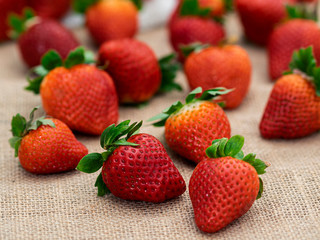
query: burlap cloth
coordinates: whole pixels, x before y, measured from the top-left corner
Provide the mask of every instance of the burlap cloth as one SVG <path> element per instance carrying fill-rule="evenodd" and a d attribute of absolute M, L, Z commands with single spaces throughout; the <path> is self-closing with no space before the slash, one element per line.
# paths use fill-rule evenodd
<path fill-rule="evenodd" d="M 255 203 L 248 213 L 216 234 L 204 234 L 197 229 L 193 217 L 193 209 L 187 192 L 177 199 L 159 204 L 124 201 L 113 196 L 97 197 L 94 182 L 97 174 L 87 174 L 76 171 L 48 176 L 38 176 L 30 174 L 19 166 L 19 160 L 13 157 L 13 151 L 9 146 L 8 142 L 11 117 L 18 112 L 26 116 L 33 107 L 40 104 L 40 97 L 22 90 L 26 84 L 25 75 L 27 71 L 21 62 L 14 44 L 8 43 L 0 45 L 0 131 L 0 239 L 206 239 L 320 239 L 320 133 L 301 139 L 289 141 L 281 140 L 266 141 L 259 136 L 258 125 L 273 84 L 269 81 L 267 73 L 267 60 L 265 50 L 242 42 L 249 53 L 253 64 L 253 73 L 251 89 L 246 99 L 238 109 L 227 112 L 232 128 L 232 134 L 240 134 L 246 137 L 245 152 L 256 152 L 260 158 L 272 164 L 263 177 L 265 185 L 265 192 L 262 198 Z M 177 100 L 183 100 L 189 90 L 182 72 L 177 80 L 184 85 L 184 91 L 180 93 L 176 92 L 155 97 L 146 108 L 120 107 L 120 120 L 131 119 L 135 121 L 145 120 L 153 116 Z M 165 29 L 160 29 L 138 35 L 139 39 L 146 42 L 161 56 L 170 52 Z M 165 145 L 170 156 L 188 184 L 190 177 L 195 166 L 174 153 Z M 98 137 L 76 135 L 91 151 L 101 151 Z M 165 143 L 163 129 L 144 125 L 142 131 L 152 134 Z M 240 35 L 240 30 L 233 16 L 227 23 L 229 34 Z M 84 45 L 89 47 L 93 46 L 84 30 L 75 30 Z"/>

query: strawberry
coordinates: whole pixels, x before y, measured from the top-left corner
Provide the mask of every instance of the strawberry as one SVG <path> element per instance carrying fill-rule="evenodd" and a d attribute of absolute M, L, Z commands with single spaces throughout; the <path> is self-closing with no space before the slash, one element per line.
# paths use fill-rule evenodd
<path fill-rule="evenodd" d="M 77 140 L 70 129 L 62 122 L 56 119 L 42 117 L 38 119 L 34 120 L 34 112 L 39 108 L 34 108 L 30 115 L 30 120 L 28 121 L 22 116 L 18 114 L 12 118 L 11 124 L 13 137 L 9 140 L 11 147 L 15 149 L 15 156 L 19 158 L 22 167 L 29 172 L 36 174 L 44 174 L 57 173 L 71 170 L 75 168 L 79 162 L 88 152 L 87 148 Z"/>
<path fill-rule="evenodd" d="M 102 171 L 98 177 L 95 186 L 98 187 L 98 195 L 102 196 L 109 192 L 122 199 L 129 200 L 152 202 L 159 203 L 180 196 L 185 192 L 186 188 L 185 182 L 177 169 L 174 165 L 160 141 L 153 136 L 145 133 L 139 134 L 136 133 L 141 126 L 142 122 L 129 125 L 130 119 L 115 126 L 114 124 L 108 127 L 101 136 L 100 145 L 106 151 L 102 153 L 92 153 L 86 156 L 82 159 L 77 167 L 78 170 L 88 173 L 92 173 L 98 171 L 102 166 Z"/>
<path fill-rule="evenodd" d="M 213 141 L 213 144 L 206 151 L 208 159 L 201 162 L 197 165 L 191 177 L 189 185 L 189 193 L 194 211 L 195 221 L 199 229 L 202 231 L 210 233 L 216 232 L 223 228 L 246 213 L 251 207 L 256 199 L 260 198 L 263 191 L 263 182 L 257 175 L 264 174 L 267 166 L 264 162 L 256 158 L 256 154 L 251 153 L 245 156 L 241 150 L 244 143 L 244 137 L 237 135 L 229 139 L 224 138 Z"/>
<path fill-rule="evenodd" d="M 86 64 L 89 60 L 85 58 L 90 55 L 85 52 L 83 48 L 78 48 L 70 53 L 68 57 L 64 62 L 57 52 L 53 51 L 49 51 L 42 59 L 42 65 L 33 70 L 39 77 L 29 81 L 29 85 L 26 89 L 36 93 L 40 93 L 42 101 L 43 107 L 47 114 L 56 118 L 66 123 L 71 129 L 85 133 L 96 135 L 100 135 L 106 127 L 118 120 L 118 103 L 116 91 L 112 79 L 108 74 L 94 66 Z"/>
<path fill-rule="evenodd" d="M 133 39 L 122 39 L 120 40 L 115 40 L 105 43 L 100 47 L 98 59 L 99 59 L 99 64 L 105 67 L 106 72 L 110 74 L 114 81 L 116 86 L 119 99 L 121 103 L 139 103 L 147 101 L 158 91 L 164 92 L 174 90 L 174 89 L 181 90 L 181 87 L 173 82 L 179 67 L 174 60 L 173 54 L 158 61 L 152 49 L 144 43 Z"/>
<path fill-rule="evenodd" d="M 74 10 L 80 13 L 85 13 L 86 25 L 91 35 L 97 44 L 101 45 L 103 43 L 107 41 L 126 38 L 133 38 L 136 33 L 138 29 L 138 11 L 141 7 L 141 1 L 133 0 L 87 0 L 75 0 L 74 5 Z"/>
<path fill-rule="evenodd" d="M 221 98 L 225 103 L 226 108 L 235 108 L 240 105 L 247 94 L 251 80 L 251 65 L 248 53 L 244 49 L 239 46 L 234 45 L 214 46 L 208 47 L 199 45 L 189 46 L 188 50 L 193 47 L 194 52 L 188 57 L 184 64 L 184 68 L 190 88 L 194 89 L 200 86 L 205 90 L 217 87 L 224 87 L 230 89 L 235 89 L 233 92 L 227 95 L 221 96 Z"/>
<path fill-rule="evenodd" d="M 202 88 L 200 87 L 191 92 L 186 99 L 186 104 L 183 104 L 179 101 L 175 103 L 160 114 L 147 121 L 157 121 L 153 125 L 157 127 L 165 126 L 165 135 L 166 141 L 170 148 L 182 156 L 196 163 L 198 163 L 206 158 L 205 149 L 210 146 L 212 141 L 224 137 L 230 138 L 230 124 L 226 115 L 220 106 L 210 100 L 221 95 L 229 93 L 231 91 L 224 88 L 218 88 L 209 90 L 202 92 Z M 203 93 L 200 97 L 195 98 L 196 94 Z"/>
<path fill-rule="evenodd" d="M 294 4 L 297 0 L 267 0 L 269 1 L 253 0 L 250 1 L 246 0 L 236 0 L 235 3 L 236 8 L 241 20 L 246 37 L 251 41 L 257 44 L 262 45 L 266 45 L 269 37 L 272 31 L 276 25 L 286 18 L 286 13 L 285 4 Z"/>
<path fill-rule="evenodd" d="M 56 50 L 64 59 L 68 54 L 68 53 L 79 45 L 78 41 L 76 39 L 72 33 L 55 20 L 47 19 L 35 18 L 32 11 L 28 9 L 26 9 L 23 16 L 19 17 L 16 15 L 10 15 L 10 26 L 14 29 L 11 34 L 13 38 L 18 38 L 18 45 L 20 52 L 21 56 L 24 61 L 29 67 L 33 67 L 39 65 L 41 61 L 41 57 L 50 49 Z"/>
<path fill-rule="evenodd" d="M 71 4 L 71 0 L 27 0 L 28 6 L 32 8 L 36 13 L 39 16 L 45 18 L 53 18 L 58 19 L 62 17 L 67 13 L 70 8 Z"/>
<path fill-rule="evenodd" d="M 313 48 L 309 47 L 306 49 L 302 49 L 294 53 L 290 64 L 291 74 L 285 75 L 278 79 L 273 88 L 260 124 L 260 129 L 261 135 L 265 138 L 283 138 L 287 139 L 303 137 L 320 130 L 320 68 L 316 66 L 316 61 L 313 56 L 312 49 Z"/>
<path fill-rule="evenodd" d="M 214 45 L 218 44 L 225 36 L 225 32 L 223 26 L 212 19 L 208 16 L 211 16 L 211 12 L 210 8 L 200 8 L 199 4 L 197 0 L 184 0 L 177 14 L 174 13 L 169 24 L 169 31 L 171 44 L 175 51 L 179 53 L 179 57 L 181 61 L 184 61 L 184 57 L 180 50 L 181 45 L 187 45 L 196 42 L 206 43 Z"/>
<path fill-rule="evenodd" d="M 21 14 L 23 9 L 26 5 L 26 0 L 0 0 L 0 42 L 8 39 L 8 33 L 9 29 L 8 20 L 9 13 L 12 13 Z"/>
<path fill-rule="evenodd" d="M 283 75 L 281 74 L 288 69 L 291 58 L 294 51 L 304 47 L 313 46 L 314 53 L 316 58 L 317 62 L 320 63 L 320 30 L 316 22 L 311 20 L 305 19 L 296 19 L 298 13 L 292 10 L 294 9 L 288 9 L 291 16 L 295 18 L 288 21 L 278 26 L 272 33 L 269 40 L 268 47 L 269 68 L 269 72 L 271 79 L 276 79 Z"/>

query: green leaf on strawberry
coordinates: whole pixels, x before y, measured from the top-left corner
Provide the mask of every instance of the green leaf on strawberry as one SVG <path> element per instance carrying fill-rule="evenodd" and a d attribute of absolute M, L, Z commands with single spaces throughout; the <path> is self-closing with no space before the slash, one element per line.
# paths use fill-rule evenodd
<path fill-rule="evenodd" d="M 41 65 L 31 69 L 31 74 L 37 76 L 33 79 L 27 78 L 29 85 L 24 89 L 31 91 L 36 94 L 39 94 L 40 90 L 40 86 L 44 78 L 49 72 L 58 67 L 64 67 L 69 69 L 77 65 L 84 64 L 90 64 L 95 62 L 93 53 L 89 51 L 86 51 L 83 47 L 79 47 L 72 51 L 71 51 L 65 60 L 62 59 L 58 52 L 54 50 L 50 50 L 45 54 L 43 56 L 41 60 Z"/>
<path fill-rule="evenodd" d="M 79 163 L 77 167 L 78 170 L 87 173 L 93 173 L 98 171 L 103 165 L 103 164 L 118 146 L 131 146 L 136 147 L 140 145 L 138 144 L 126 141 L 133 135 L 136 134 L 142 125 L 142 120 L 138 123 L 136 122 L 130 125 L 130 119 L 122 122 L 117 125 L 113 124 L 106 128 L 102 134 L 100 138 L 100 144 L 102 148 L 107 151 L 100 153 L 91 153 L 82 158 Z M 101 173 L 97 178 L 95 186 L 98 187 L 98 196 L 102 196 L 109 192 L 102 178 Z"/>
<path fill-rule="evenodd" d="M 85 13 L 89 7 L 99 2 L 101 0 L 74 0 L 73 3 L 73 10 L 76 12 L 81 13 Z"/>
<path fill-rule="evenodd" d="M 171 54 L 169 55 L 164 57 L 159 60 L 159 65 L 161 70 L 162 76 L 161 85 L 159 91 L 160 92 L 171 92 L 169 91 L 175 90 L 182 91 L 182 87 L 178 84 L 174 82 L 175 79 L 177 75 L 177 71 L 181 69 L 181 65 L 180 64 L 177 60 L 176 54 Z"/>
<path fill-rule="evenodd" d="M 293 53 L 292 59 L 289 65 L 290 68 L 291 69 L 283 74 L 291 74 L 296 73 L 301 75 L 308 80 L 314 84 L 317 96 L 320 97 L 320 67 L 316 67 L 316 60 L 313 53 L 313 48 L 311 45 L 310 47 L 303 49 L 303 48 Z"/>
<path fill-rule="evenodd" d="M 180 110 L 186 105 L 194 103 L 198 101 L 208 101 L 217 98 L 217 97 L 228 93 L 232 91 L 222 87 L 213 89 L 210 89 L 202 93 L 202 88 L 198 87 L 189 93 L 189 94 L 186 98 L 186 103 L 184 104 L 179 101 L 176 102 L 171 106 L 166 109 L 161 113 L 149 119 L 148 122 L 152 122 L 157 121 L 151 125 L 156 127 L 160 127 L 164 126 L 167 119 L 172 115 L 176 113 Z M 195 96 L 201 93 L 203 94 L 201 96 L 197 97 Z"/>
<path fill-rule="evenodd" d="M 182 45 L 181 44 L 180 49 L 184 57 L 188 57 L 191 53 L 196 52 L 194 53 L 198 53 L 207 48 L 211 46 L 210 44 L 205 44 L 198 42 L 193 43 L 188 45 Z"/>
<path fill-rule="evenodd" d="M 22 138 L 28 134 L 31 130 L 35 130 L 41 126 L 43 125 L 47 125 L 52 127 L 56 127 L 52 120 L 41 117 L 37 119 L 34 120 L 34 112 L 40 107 L 36 107 L 31 111 L 28 122 L 24 117 L 19 114 L 13 116 L 11 123 L 11 130 L 13 137 L 9 139 L 9 143 L 11 147 L 15 149 L 15 157 L 19 156 L 18 155 L 18 152 Z"/>
<path fill-rule="evenodd" d="M 265 173 L 265 169 L 269 166 L 266 163 L 261 160 L 256 158 L 256 154 L 252 153 L 249 154 L 245 156 L 241 150 L 244 144 L 244 137 L 239 135 L 235 135 L 228 140 L 227 138 L 218 139 L 213 141 L 211 146 L 206 149 L 206 153 L 209 158 L 219 158 L 229 156 L 246 162 L 255 168 L 256 171 L 258 175 L 261 175 Z M 260 181 L 260 186 L 259 193 L 257 197 L 257 199 L 261 197 L 263 190 L 263 186 L 261 178 Z"/>
<path fill-rule="evenodd" d="M 211 12 L 211 8 L 201 8 L 199 4 L 198 0 L 184 0 L 182 3 L 180 10 L 180 16 L 196 16 L 205 17 L 209 17 Z"/>
<path fill-rule="evenodd" d="M 12 39 L 16 39 L 19 38 L 20 35 L 26 31 L 27 27 L 27 22 L 34 18 L 35 16 L 35 15 L 32 9 L 28 8 L 27 8 L 25 9 L 24 10 L 22 16 L 20 16 L 16 14 L 10 14 L 8 18 L 9 24 L 12 30 L 11 31 L 9 34 Z"/>
<path fill-rule="evenodd" d="M 307 19 L 317 21 L 317 12 L 315 8 L 315 10 L 311 12 L 305 5 L 286 5 L 286 9 L 289 19 Z"/>
<path fill-rule="evenodd" d="M 139 10 L 141 10 L 143 6 L 143 1 L 141 0 L 131 0 L 137 8 Z"/>

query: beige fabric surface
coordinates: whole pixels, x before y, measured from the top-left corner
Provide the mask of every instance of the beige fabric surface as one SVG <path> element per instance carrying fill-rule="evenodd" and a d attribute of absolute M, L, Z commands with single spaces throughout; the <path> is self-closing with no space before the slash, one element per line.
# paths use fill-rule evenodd
<path fill-rule="evenodd" d="M 263 177 L 265 188 L 264 196 L 254 204 L 248 213 L 216 234 L 204 234 L 197 229 L 193 217 L 193 209 L 187 192 L 177 199 L 158 204 L 124 201 L 113 196 L 97 197 L 94 182 L 98 172 L 92 175 L 73 171 L 67 173 L 44 176 L 33 175 L 22 169 L 17 158 L 13 158 L 13 150 L 9 148 L 8 142 L 11 117 L 18 112 L 26 116 L 33 107 L 40 104 L 40 97 L 23 90 L 26 83 L 25 77 L 27 70 L 21 62 L 14 44 L 8 43 L 0 45 L 0 131 L 0 239 L 176 239 L 320 239 L 320 132 L 302 139 L 289 141 L 281 140 L 264 141 L 259 134 L 258 125 L 273 84 L 268 80 L 266 56 L 265 50 L 242 42 L 249 53 L 253 64 L 252 84 L 248 96 L 238 109 L 227 112 L 232 128 L 232 134 L 240 134 L 246 137 L 245 152 L 255 152 L 262 159 L 272 164 Z M 146 108 L 120 107 L 120 120 L 130 119 L 134 121 L 145 120 L 153 116 L 177 100 L 183 100 L 189 90 L 182 72 L 177 80 L 184 85 L 184 92 L 178 92 L 155 96 Z M 188 184 L 195 165 L 183 159 L 168 149 L 164 139 L 163 129 L 144 125 L 142 132 L 151 133 L 163 142 L 175 164 Z M 165 29 L 158 29 L 137 37 L 146 42 L 161 56 L 170 52 Z M 78 139 L 88 147 L 90 152 L 100 151 L 99 138 L 77 134 Z M 234 17 L 227 22 L 229 33 L 239 35 L 240 30 Z M 89 47 L 92 45 L 85 31 L 81 29 L 76 31 L 83 44 Z"/>

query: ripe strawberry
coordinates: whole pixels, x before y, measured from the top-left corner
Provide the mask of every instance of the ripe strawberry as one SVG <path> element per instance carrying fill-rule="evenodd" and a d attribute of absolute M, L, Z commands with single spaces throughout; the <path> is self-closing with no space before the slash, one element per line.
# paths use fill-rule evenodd
<path fill-rule="evenodd" d="M 135 134 L 141 126 L 142 122 L 129 125 L 130 119 L 115 126 L 114 124 L 108 127 L 102 134 L 100 144 L 107 151 L 102 153 L 92 153 L 84 157 L 80 162 L 77 169 L 87 173 L 92 173 L 98 171 L 102 166 L 102 171 L 98 177 L 95 186 L 98 187 L 98 195 L 102 196 L 109 192 L 122 199 L 151 202 L 163 202 L 169 199 L 175 198 L 181 195 L 185 192 L 186 188 L 185 182 L 177 169 L 174 165 L 160 141 L 151 135 L 147 134 Z"/>
<path fill-rule="evenodd" d="M 106 127 L 113 123 L 117 122 L 118 116 L 118 103 L 116 91 L 112 79 L 108 74 L 94 66 L 86 64 L 85 52 L 83 48 L 79 48 L 70 53 L 67 59 L 63 62 L 60 56 L 54 51 L 50 51 L 42 58 L 42 66 L 35 68 L 34 72 L 41 76 L 33 80 L 30 80 L 30 84 L 26 89 L 41 94 L 43 107 L 47 114 L 61 120 L 67 124 L 71 129 L 90 134 L 97 135 L 101 134 Z"/>
<path fill-rule="evenodd" d="M 246 213 L 251 207 L 256 199 L 260 198 L 263 191 L 263 185 L 262 181 L 257 174 L 264 174 L 267 166 L 262 160 L 256 159 L 256 155 L 251 153 L 245 156 L 241 150 L 244 143 L 244 137 L 237 135 L 229 139 L 225 138 L 213 141 L 213 144 L 206 151 L 207 155 L 209 159 L 203 161 L 197 165 L 191 177 L 189 185 L 189 193 L 194 210 L 195 222 L 200 230 L 211 233 L 216 232 L 223 228 Z"/>
<path fill-rule="evenodd" d="M 0 0 L 0 42 L 5 40 L 9 39 L 8 36 L 9 27 L 8 22 L 8 17 L 10 13 L 12 13 L 21 14 L 23 9 L 26 5 L 26 0 Z"/>
<path fill-rule="evenodd" d="M 246 37 L 251 41 L 257 44 L 262 45 L 266 45 L 269 37 L 272 31 L 276 25 L 286 18 L 286 13 L 285 4 L 294 4 L 297 0 L 267 0 L 269 1 L 253 0 L 250 1 L 246 0 L 236 0 L 235 2 L 236 8 L 241 20 L 244 30 Z"/>
<path fill-rule="evenodd" d="M 110 74 L 114 81 L 116 86 L 119 99 L 121 103 L 140 103 L 149 100 L 158 90 L 166 92 L 174 89 L 181 90 L 181 87 L 174 82 L 175 74 L 178 69 L 177 65 L 174 61 L 174 56 L 171 55 L 162 59 L 158 62 L 154 53 L 145 43 L 132 39 L 123 39 L 107 42 L 102 45 L 99 51 L 99 64 L 106 67 L 106 72 Z"/>
<path fill-rule="evenodd" d="M 187 45 L 196 42 L 207 43 L 213 45 L 218 44 L 225 36 L 225 32 L 222 25 L 216 22 L 210 18 L 211 12 L 210 8 L 200 8 L 199 4 L 197 0 L 184 0 L 177 14 L 174 13 L 169 24 L 169 31 L 171 44 L 175 51 L 179 53 L 179 57 L 182 62 L 184 57 L 179 48 L 183 45 Z"/>
<path fill-rule="evenodd" d="M 41 57 L 50 49 L 56 50 L 64 59 L 68 54 L 68 53 L 79 45 L 78 41 L 76 39 L 72 33 L 55 20 L 35 18 L 31 10 L 24 10 L 24 16 L 20 17 L 13 15 L 10 16 L 10 24 L 13 29 L 12 36 L 14 38 L 18 38 L 18 45 L 20 52 L 21 56 L 26 64 L 30 67 L 33 67 L 39 65 L 41 61 Z"/>
<path fill-rule="evenodd" d="M 11 124 L 13 137 L 9 140 L 11 147 L 15 149 L 15 156 L 18 156 L 22 167 L 29 172 L 37 174 L 46 174 L 62 172 L 74 169 L 77 165 L 82 157 L 89 153 L 88 152 L 87 148 L 77 140 L 70 129 L 62 122 L 56 119 L 42 117 L 38 119 L 34 120 L 34 113 L 38 108 L 34 108 L 30 115 L 30 120 L 27 122 L 25 118 L 19 114 L 13 117 Z"/>
<path fill-rule="evenodd" d="M 182 156 L 196 163 L 198 163 L 206 158 L 205 149 L 210 146 L 212 141 L 224 137 L 230 138 L 230 124 L 226 115 L 220 106 L 210 100 L 221 95 L 229 93 L 231 91 L 224 88 L 219 88 L 208 90 L 202 93 L 202 88 L 200 87 L 190 93 L 187 97 L 184 105 L 179 101 L 175 103 L 160 114 L 150 119 L 149 121 L 160 120 L 152 125 L 158 127 L 165 126 L 165 136 L 168 146 Z M 203 94 L 199 98 L 195 98 L 196 95 L 201 93 Z"/>
<path fill-rule="evenodd" d="M 71 0 L 27 0 L 28 6 L 30 6 L 35 11 L 38 16 L 45 18 L 53 18 L 58 19 L 62 17 L 67 13 L 70 8 L 71 4 Z"/>
<path fill-rule="evenodd" d="M 291 74 L 282 76 L 275 84 L 271 93 L 260 124 L 260 129 L 261 135 L 265 138 L 285 138 L 287 139 L 303 137 L 320 130 L 320 68 L 316 66 L 316 62 L 313 56 L 311 47 L 294 52 L 291 63 L 290 64 Z"/>
<path fill-rule="evenodd" d="M 304 47 L 313 46 L 314 53 L 316 58 L 317 62 L 320 63 L 320 30 L 315 21 L 304 19 L 293 19 L 278 26 L 272 33 L 270 37 L 268 45 L 269 67 L 269 72 L 271 79 L 276 79 L 283 75 L 281 74 L 288 69 L 291 58 L 294 51 Z"/>
<path fill-rule="evenodd" d="M 132 0 L 97 0 L 91 1 L 75 0 L 74 7 L 76 11 L 81 13 L 85 13 L 86 19 L 86 25 L 91 35 L 96 42 L 100 45 L 107 41 L 126 38 L 133 38 L 136 33 L 138 29 L 138 9 L 141 8 L 141 2 Z"/>
<path fill-rule="evenodd" d="M 216 46 L 209 47 L 199 51 L 203 46 L 196 45 L 192 47 L 195 51 L 186 59 L 184 68 L 190 88 L 194 89 L 200 86 L 205 90 L 217 87 L 224 87 L 230 89 L 236 89 L 231 93 L 220 98 L 224 101 L 227 108 L 235 108 L 240 105 L 247 94 L 251 80 L 251 65 L 249 56 L 245 50 L 239 46 L 234 45 Z"/>

